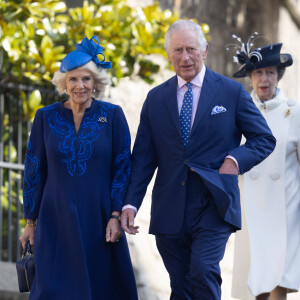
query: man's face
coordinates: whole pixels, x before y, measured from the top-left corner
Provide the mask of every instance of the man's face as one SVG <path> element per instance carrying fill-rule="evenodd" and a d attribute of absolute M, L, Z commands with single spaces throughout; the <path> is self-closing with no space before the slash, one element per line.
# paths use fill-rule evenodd
<path fill-rule="evenodd" d="M 205 59 L 207 55 L 207 47 L 204 53 L 201 52 L 200 45 L 197 38 L 196 32 L 192 30 L 184 29 L 175 31 L 171 34 L 170 45 L 168 53 L 169 60 L 172 64 L 176 74 L 183 78 L 185 80 L 189 82 L 201 71 Z"/>

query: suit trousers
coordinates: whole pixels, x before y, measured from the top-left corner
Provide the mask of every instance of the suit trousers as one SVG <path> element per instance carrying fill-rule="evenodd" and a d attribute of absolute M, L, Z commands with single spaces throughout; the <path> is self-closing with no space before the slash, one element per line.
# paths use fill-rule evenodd
<path fill-rule="evenodd" d="M 217 300 L 221 299 L 221 273 L 219 264 L 224 255 L 226 244 L 230 235 L 236 230 L 232 225 L 224 221 L 222 217 L 218 214 L 217 208 L 210 193 L 197 173 L 189 171 L 188 174 L 184 222 L 181 230 L 178 234 L 168 235 L 156 235 L 156 244 L 170 277 L 171 291 L 171 300 Z"/>

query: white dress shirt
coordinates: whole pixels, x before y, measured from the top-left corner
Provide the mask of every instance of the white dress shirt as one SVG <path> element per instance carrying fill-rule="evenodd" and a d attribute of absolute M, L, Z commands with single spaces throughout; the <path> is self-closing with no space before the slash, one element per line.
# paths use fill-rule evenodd
<path fill-rule="evenodd" d="M 200 72 L 191 82 L 192 83 L 193 103 L 192 108 L 191 129 L 195 118 L 196 111 L 197 109 L 200 96 L 206 68 L 204 64 Z M 180 114 L 181 108 L 183 103 L 184 95 L 187 90 L 187 86 L 184 84 L 188 83 L 184 79 L 177 75 L 178 81 L 177 91 L 177 95 L 178 111 L 180 116 Z"/>

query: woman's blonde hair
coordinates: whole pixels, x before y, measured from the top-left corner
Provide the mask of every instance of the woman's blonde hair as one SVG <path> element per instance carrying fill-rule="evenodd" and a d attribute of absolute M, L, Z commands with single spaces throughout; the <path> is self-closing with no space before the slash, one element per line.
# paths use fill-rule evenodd
<path fill-rule="evenodd" d="M 105 70 L 104 70 L 100 67 L 99 69 L 93 61 L 88 62 L 88 63 L 77 68 L 75 69 L 85 69 L 91 72 L 92 75 L 95 83 L 94 84 L 94 88 L 92 94 L 93 98 L 99 99 L 103 94 L 105 90 L 106 85 L 110 85 L 111 81 Z M 53 77 L 52 82 L 56 87 L 60 95 L 61 94 L 67 94 L 66 85 L 66 79 L 68 72 L 63 73 L 59 71 L 58 71 L 56 72 L 55 72 Z"/>

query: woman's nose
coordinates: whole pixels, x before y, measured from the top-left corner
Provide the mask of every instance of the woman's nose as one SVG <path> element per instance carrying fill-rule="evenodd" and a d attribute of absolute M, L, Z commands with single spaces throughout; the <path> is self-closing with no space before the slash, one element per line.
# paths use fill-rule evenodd
<path fill-rule="evenodd" d="M 77 83 L 77 87 L 83 87 L 84 86 L 84 82 L 82 80 L 78 80 Z"/>
<path fill-rule="evenodd" d="M 265 81 L 266 81 L 268 77 L 266 73 L 264 71 L 262 74 L 262 80 Z"/>

